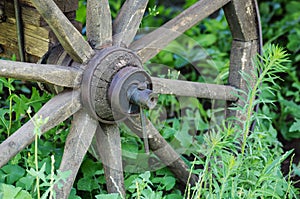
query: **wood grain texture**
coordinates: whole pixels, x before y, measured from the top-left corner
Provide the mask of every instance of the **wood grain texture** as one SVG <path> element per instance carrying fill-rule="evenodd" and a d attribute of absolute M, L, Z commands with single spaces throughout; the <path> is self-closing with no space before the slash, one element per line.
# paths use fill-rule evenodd
<path fill-rule="evenodd" d="M 178 96 L 186 96 L 202 98 L 213 99 L 219 99 L 223 100 L 234 101 L 237 99 L 236 94 L 235 88 L 231 86 L 204 83 L 184 81 L 180 80 L 175 80 L 153 77 L 150 78 L 152 79 L 153 91 L 154 93 L 163 94 L 172 94 Z"/>
<path fill-rule="evenodd" d="M 135 54 L 126 49 L 113 46 L 102 50 L 100 53 L 98 53 L 89 61 L 87 69 L 83 77 L 83 89 L 85 89 L 87 93 L 83 97 L 83 101 L 86 101 L 85 105 L 87 106 L 90 113 L 92 115 L 100 120 L 110 121 L 114 119 L 113 112 L 112 114 L 110 100 L 108 94 L 109 85 L 117 71 L 126 66 L 141 66 L 141 62 Z M 93 78 L 92 76 L 91 80 L 89 74 L 93 74 Z M 88 97 L 92 100 L 90 104 Z"/>
<path fill-rule="evenodd" d="M 59 124 L 79 110 L 81 107 L 80 100 L 79 96 L 80 96 L 78 91 L 70 91 L 68 92 L 62 93 L 56 96 L 49 101 L 38 111 L 34 117 L 14 133 L 3 142 L 0 145 L 0 168 L 4 165 L 19 152 L 34 141 L 35 136 L 34 132 L 35 126 L 35 122 L 38 118 L 47 119 L 47 122 L 39 127 L 42 134 Z"/>
<path fill-rule="evenodd" d="M 258 27 L 259 26 L 258 15 L 255 8 L 255 4 L 253 0 L 233 0 L 228 4 L 224 7 L 224 9 L 225 15 L 232 33 L 233 39 L 241 41 L 249 41 L 254 40 L 259 38 Z"/>
<path fill-rule="evenodd" d="M 94 146 L 97 150 L 98 155 L 101 159 L 104 166 L 104 170 L 106 179 L 106 183 L 107 189 L 109 193 L 119 193 L 125 196 L 124 180 L 123 173 L 122 160 L 121 145 L 120 134 L 117 124 L 110 125 L 101 123 L 95 135 L 96 143 Z"/>
<path fill-rule="evenodd" d="M 82 72 L 81 70 L 69 67 L 46 64 L 38 64 L 19 62 L 0 60 L 0 76 L 3 77 L 19 79 L 21 80 L 34 81 L 52 84 L 59 86 L 68 87 L 78 88 L 80 85 L 82 77 Z"/>
<path fill-rule="evenodd" d="M 159 28 L 147 34 L 140 39 L 132 43 L 129 48 L 137 52 L 138 55 L 140 56 L 143 63 L 147 61 L 153 57 L 158 53 L 172 41 L 200 21 L 228 3 L 231 0 L 201 0 L 196 3 L 171 20 L 169 21 Z"/>
<path fill-rule="evenodd" d="M 48 27 L 39 27 L 28 24 L 24 24 L 24 30 L 25 50 L 28 55 L 31 55 L 35 57 L 41 57 L 46 53 L 49 48 L 50 42 L 50 28 Z M 3 57 L 11 58 L 12 54 L 14 54 L 18 55 L 16 31 L 15 19 L 13 18 L 8 18 L 6 23 L 0 23 L 0 29 L 6 31 L 1 31 L 0 38 L 0 43 L 3 47 L 4 51 L 3 53 L 0 53 L 0 56 Z M 26 59 L 29 60 L 31 59 Z"/>
<path fill-rule="evenodd" d="M 174 150 L 160 134 L 158 131 L 148 119 L 146 119 L 146 127 L 148 138 L 149 146 L 151 151 L 153 151 L 156 156 L 171 170 L 176 177 L 178 179 L 185 184 L 190 184 L 195 185 L 197 182 L 197 176 L 193 174 L 190 175 L 189 168 L 181 158 L 179 154 Z M 126 120 L 125 123 L 130 129 L 140 137 L 143 137 L 142 131 L 140 117 L 131 117 Z"/>
<path fill-rule="evenodd" d="M 40 15 L 35 8 L 23 5 L 21 7 L 21 11 L 23 24 L 29 24 L 33 25 L 38 26 L 46 25 L 44 21 Z M 14 7 L 13 1 L 10 1 L 6 0 L 5 3 L 5 13 L 7 17 L 8 18 L 15 18 Z"/>
<path fill-rule="evenodd" d="M 93 48 L 99 49 L 104 46 L 108 46 L 112 44 L 112 22 L 110 9 L 109 5 L 108 0 L 88 0 L 87 3 L 87 13 L 86 24 L 88 41 Z"/>
<path fill-rule="evenodd" d="M 113 23 L 113 33 L 114 35 L 113 40 L 113 44 L 119 46 L 124 46 L 128 47 L 133 40 L 139 27 L 143 17 L 146 8 L 148 3 L 148 0 L 126 0 Z"/>
<path fill-rule="evenodd" d="M 25 52 L 26 61 L 30 62 L 35 63 L 49 50 L 51 46 L 56 45 L 58 41 L 51 29 L 46 22 L 38 12 L 33 6 L 30 0 L 30 4 L 25 0 L 20 0 L 21 8 L 22 21 L 24 34 L 25 46 Z M 16 54 L 17 60 L 21 60 L 20 59 L 18 51 L 15 14 L 13 0 L 0 0 L 0 4 L 2 4 L 5 12 L 6 18 L 5 22 L 0 23 L 0 29 L 6 31 L 1 31 L 0 36 L 0 45 L 3 50 L 0 54 L 1 57 L 10 58 Z M 73 10 L 67 11 L 64 13 L 68 19 L 72 22 L 77 29 L 81 29 L 81 26 L 77 26 L 78 22 L 75 21 L 75 9 Z M 64 1 L 60 0 L 60 5 L 59 3 L 61 9 L 69 3 L 74 2 L 72 6 L 77 8 L 78 2 L 72 0 L 68 1 Z M 54 1 L 57 3 L 58 1 Z"/>
<path fill-rule="evenodd" d="M 38 27 L 48 26 L 46 22 L 34 7 L 29 6 L 26 4 L 22 4 L 21 9 L 22 21 L 24 25 L 28 25 L 29 24 Z M 13 2 L 9 0 L 5 0 L 5 8 L 4 6 L 6 16 L 10 19 L 14 19 L 15 18 L 14 7 Z M 65 12 L 64 13 L 70 21 L 71 21 L 75 20 L 75 16 L 76 12 L 75 10 L 71 11 Z"/>
<path fill-rule="evenodd" d="M 81 109 L 81 110 L 74 114 L 72 123 L 71 128 L 66 141 L 64 149 L 64 153 L 62 159 L 59 170 L 63 172 L 67 171 L 71 171 L 71 173 L 66 180 L 66 182 L 61 182 L 63 185 L 61 189 L 55 188 L 56 194 L 56 198 L 67 199 L 83 159 L 91 143 L 97 128 L 98 122 L 90 117 L 85 111 L 86 110 Z"/>
<path fill-rule="evenodd" d="M 57 37 L 59 41 L 71 57 L 76 61 L 80 63 L 85 63 L 92 57 L 94 53 L 93 49 L 89 46 L 88 42 L 85 41 L 81 34 L 72 24 L 52 0 L 45 1 L 43 0 L 32 0 L 36 8 L 43 17 Z"/>
<path fill-rule="evenodd" d="M 78 0 L 54 0 L 54 1 L 59 8 L 64 12 L 68 12 L 77 10 L 78 6 Z M 26 5 L 34 7 L 34 2 L 31 0 L 20 0 L 20 3 Z"/>

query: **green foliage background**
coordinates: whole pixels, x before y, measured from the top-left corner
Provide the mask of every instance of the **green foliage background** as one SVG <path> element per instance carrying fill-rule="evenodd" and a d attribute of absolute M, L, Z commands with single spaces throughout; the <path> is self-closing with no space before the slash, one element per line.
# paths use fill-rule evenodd
<path fill-rule="evenodd" d="M 219 119 L 214 117 L 212 102 L 205 100 L 188 99 L 188 103 L 184 104 L 185 114 L 179 114 L 182 108 L 176 98 L 171 96 L 160 96 L 159 103 L 169 110 L 168 120 L 163 124 L 158 121 L 159 111 L 147 113 L 165 138 L 170 141 L 174 141 L 175 145 L 186 150 L 182 158 L 193 168 L 192 172 L 202 176 L 202 181 L 195 187 L 182 187 L 170 171 L 164 168 L 152 172 L 132 173 L 125 173 L 125 185 L 127 192 L 127 198 L 192 198 L 196 197 L 207 198 L 296 198 L 298 193 L 291 179 L 299 179 L 300 173 L 298 162 L 299 150 L 284 152 L 280 140 L 293 141 L 300 138 L 300 84 L 299 80 L 300 48 L 300 2 L 288 0 L 259 1 L 262 21 L 264 43 L 275 43 L 286 48 L 289 54 L 290 63 L 286 64 L 287 69 L 283 72 L 278 74 L 281 79 L 275 79 L 276 86 L 271 90 L 261 93 L 262 98 L 273 102 L 273 106 L 262 104 L 259 111 L 268 120 L 263 120 L 258 129 L 247 140 L 246 155 L 242 155 L 237 147 L 237 139 L 234 128 L 222 126 L 214 132 L 208 133 L 210 121 Z M 167 47 L 183 52 L 184 56 L 163 52 L 156 56 L 146 66 L 151 74 L 158 74 L 159 70 L 150 70 L 151 63 L 161 63 L 172 67 L 169 73 L 163 75 L 168 78 L 178 78 L 177 70 L 186 79 L 193 81 L 215 83 L 223 83 L 227 81 L 228 73 L 230 45 L 231 40 L 225 17 L 220 12 L 187 31 L 186 35 L 201 44 L 207 53 L 203 56 L 198 53 L 197 46 L 192 46 L 190 52 L 183 47 L 193 45 L 184 39 Z M 69 121 L 65 121 L 40 138 L 38 148 L 33 145 L 28 147 L 10 161 L 10 163 L 0 169 L 0 198 L 36 198 L 35 180 L 37 174 L 45 181 L 40 188 L 42 193 L 47 193 L 50 187 L 48 177 L 52 175 L 53 168 L 57 169 L 61 160 L 64 143 L 69 130 Z M 41 92 L 35 84 L 10 79 L 0 78 L 0 139 L 4 140 L 24 123 L 52 96 L 48 94 Z M 102 163 L 96 160 L 92 155 L 88 154 L 84 160 L 69 198 L 116 198 L 121 197 L 115 194 L 108 195 L 105 188 L 104 174 Z M 150 0 L 148 8 L 141 25 L 143 29 L 159 26 L 192 4 L 196 0 L 178 1 L 166 1 Z M 143 152 L 142 141 L 122 129 L 122 148 L 126 155 L 126 151 L 133 151 L 138 154 Z M 85 24 L 85 9 L 86 1 L 80 0 L 76 19 Z M 123 1 L 109 1 L 114 19 Z M 292 156 L 296 160 L 294 164 L 288 160 L 288 172 L 282 174 L 280 166 L 287 158 Z M 34 174 L 35 163 L 35 151 L 38 155 L 38 163 L 43 173 Z M 190 61 L 202 66 L 201 76 L 190 66 Z M 128 166 L 136 160 L 129 155 L 126 159 Z M 198 135 L 193 138 L 190 133 L 191 128 L 196 129 Z M 264 82 L 262 87 L 272 87 L 268 82 Z M 205 61 L 209 57 L 213 62 Z M 143 165 L 136 166 L 143 169 Z M 212 75 L 212 66 L 214 71 Z"/>

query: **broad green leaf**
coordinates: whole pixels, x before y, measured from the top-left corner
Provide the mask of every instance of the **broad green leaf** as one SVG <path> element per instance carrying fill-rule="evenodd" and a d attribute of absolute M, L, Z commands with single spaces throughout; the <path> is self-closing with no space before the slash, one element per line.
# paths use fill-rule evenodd
<path fill-rule="evenodd" d="M 292 125 L 289 130 L 289 132 L 291 132 L 300 131 L 300 119 L 296 118 L 296 120 Z"/>
<path fill-rule="evenodd" d="M 7 175 L 8 174 L 5 174 L 1 169 L 0 171 L 0 183 L 5 183 L 5 179 Z"/>
<path fill-rule="evenodd" d="M 144 173 L 139 175 L 140 178 L 144 180 L 142 181 L 144 181 L 148 182 L 151 176 L 151 173 L 148 171 L 147 171 Z"/>
<path fill-rule="evenodd" d="M 31 190 L 33 185 L 33 183 L 35 179 L 33 176 L 29 175 L 26 176 L 21 178 L 17 181 L 16 186 L 21 187 L 26 190 Z"/>
<path fill-rule="evenodd" d="M 82 172 L 85 177 L 89 177 L 94 176 L 97 171 L 97 170 L 101 170 L 102 168 L 101 163 L 97 162 L 94 162 L 94 161 L 90 159 L 86 159 L 82 164 L 81 169 Z"/>
<path fill-rule="evenodd" d="M 77 188 L 78 190 L 87 191 L 91 192 L 92 191 L 99 188 L 99 186 L 97 182 L 95 182 L 94 178 L 90 177 L 84 177 L 79 180 L 77 184 Z"/>
<path fill-rule="evenodd" d="M 0 184 L 0 198 L 3 199 L 32 199 L 31 195 L 26 191 L 23 190 L 19 187 L 15 187 L 11 185 L 4 184 Z"/>
<path fill-rule="evenodd" d="M 132 184 L 133 182 L 134 184 L 135 180 L 138 176 L 139 175 L 133 174 L 131 175 L 127 178 L 124 179 L 125 190 L 126 189 L 127 191 Z"/>
<path fill-rule="evenodd" d="M 16 120 L 18 120 L 19 119 L 21 115 L 25 115 L 27 110 L 28 110 L 29 107 L 28 106 L 26 103 L 27 100 L 26 97 L 25 96 L 21 97 L 17 96 L 19 95 L 14 94 L 10 97 L 12 97 L 12 100 L 16 103 L 13 106 L 13 110 L 15 111 L 16 115 Z M 26 100 L 26 101 L 24 101 L 24 97 Z"/>
<path fill-rule="evenodd" d="M 12 82 L 15 81 L 11 78 L 0 78 L 0 81 L 3 85 L 4 86 L 12 91 L 16 90 L 15 89 L 13 85 L 12 86 Z"/>
<path fill-rule="evenodd" d="M 126 138 L 122 139 L 122 155 L 129 158 L 134 159 L 138 158 L 137 157 L 137 153 L 139 152 L 139 146 L 136 140 L 136 138 L 128 137 L 129 138 L 124 137 Z"/>
<path fill-rule="evenodd" d="M 74 188 L 72 188 L 68 199 L 81 199 L 81 197 L 77 196 L 76 193 L 76 189 Z"/>
<path fill-rule="evenodd" d="M 162 199 L 163 197 L 163 192 L 161 191 L 156 192 L 150 189 L 146 189 L 142 190 L 142 196 L 143 194 L 144 198 L 151 199 Z"/>
<path fill-rule="evenodd" d="M 2 171 L 7 174 L 6 178 L 6 182 L 9 184 L 13 184 L 14 183 L 22 177 L 23 177 L 25 173 L 25 169 L 17 165 L 7 165 L 3 167 L 2 166 Z"/>
<path fill-rule="evenodd" d="M 188 131 L 190 128 L 189 123 L 188 121 L 184 121 L 182 125 L 182 129 L 179 130 L 181 131 L 176 131 L 175 135 L 176 139 L 180 142 L 182 147 L 186 149 L 188 149 L 193 143 L 193 138 L 188 132 Z"/>
<path fill-rule="evenodd" d="M 286 100 L 284 99 L 280 99 L 279 102 L 281 103 L 288 108 L 289 108 L 290 111 L 298 118 L 300 118 L 300 105 L 297 105 L 295 102 Z"/>
<path fill-rule="evenodd" d="M 163 179 L 165 186 L 166 191 L 169 191 L 170 190 L 175 186 L 176 180 L 175 178 L 171 176 L 168 176 Z"/>
<path fill-rule="evenodd" d="M 27 103 L 28 103 L 28 105 L 33 107 L 35 112 L 37 112 L 48 99 L 49 101 L 50 96 L 51 95 L 49 95 L 44 92 L 41 96 L 38 91 L 34 86 L 32 89 L 32 93 L 31 97 Z"/>

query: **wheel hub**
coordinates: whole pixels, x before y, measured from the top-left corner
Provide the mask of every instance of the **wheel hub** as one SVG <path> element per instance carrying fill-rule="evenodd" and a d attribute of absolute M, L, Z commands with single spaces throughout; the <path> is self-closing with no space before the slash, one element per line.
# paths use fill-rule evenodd
<path fill-rule="evenodd" d="M 153 108 L 156 104 L 157 98 L 152 92 L 151 78 L 142 68 L 142 64 L 138 56 L 131 51 L 120 47 L 109 47 L 96 52 L 96 54 L 89 62 L 86 70 L 84 71 L 82 83 L 82 102 L 87 111 L 96 119 L 105 123 L 113 123 L 117 121 L 123 120 L 130 115 L 134 115 L 140 112 L 139 111 L 140 107 Z"/>

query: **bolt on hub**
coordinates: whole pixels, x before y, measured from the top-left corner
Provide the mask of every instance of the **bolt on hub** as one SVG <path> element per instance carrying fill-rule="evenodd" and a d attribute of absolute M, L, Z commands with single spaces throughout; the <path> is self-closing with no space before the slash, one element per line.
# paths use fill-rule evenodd
<path fill-rule="evenodd" d="M 152 91 L 152 86 L 150 77 L 143 69 L 129 66 L 122 69 L 115 75 L 112 81 L 108 92 L 111 105 L 112 109 L 115 114 L 131 115 L 138 114 L 140 110 L 140 107 L 148 109 L 151 109 L 155 107 L 157 101 L 157 97 Z"/>

